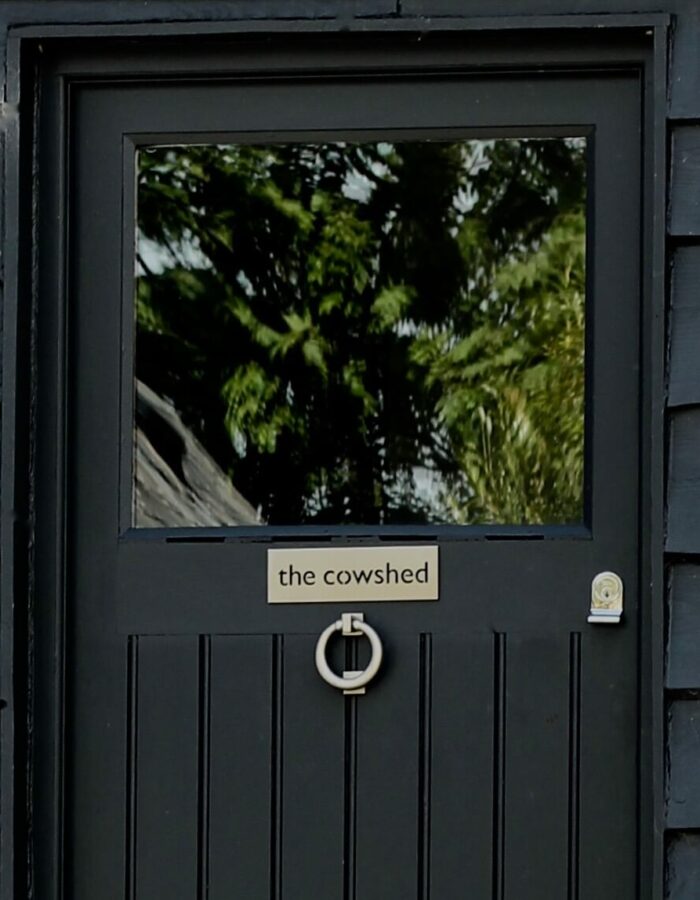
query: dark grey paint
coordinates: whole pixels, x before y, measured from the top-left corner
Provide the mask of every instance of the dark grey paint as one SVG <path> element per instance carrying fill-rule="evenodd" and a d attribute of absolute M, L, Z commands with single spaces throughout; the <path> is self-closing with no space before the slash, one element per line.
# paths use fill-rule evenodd
<path fill-rule="evenodd" d="M 699 685 L 697 558 L 700 553 L 700 524 L 697 513 L 700 466 L 700 370 L 698 366 L 698 316 L 699 300 L 697 250 L 692 241 L 700 232 L 700 128 L 688 121 L 700 117 L 700 58 L 696 52 L 700 37 L 700 10 L 695 2 L 680 5 L 674 35 L 669 97 L 672 155 L 668 233 L 674 236 L 674 254 L 668 395 L 669 404 L 686 407 L 672 413 L 667 502 L 667 547 L 671 552 L 684 554 L 687 561 L 670 568 L 669 619 L 666 678 L 668 688 L 674 690 L 668 701 L 667 825 L 674 829 L 698 829 L 700 821 L 697 724 L 700 719 L 700 705 L 696 690 Z M 672 900 L 688 900 L 700 890 L 700 841 L 697 834 L 673 831 L 668 840 L 665 896 Z"/>
<path fill-rule="evenodd" d="M 678 247 L 673 256 L 670 325 L 670 353 L 668 393 L 668 406 L 680 406 L 700 403 L 700 354 L 698 350 L 700 343 L 700 247 Z"/>
<path fill-rule="evenodd" d="M 673 700 L 669 706 L 669 752 L 673 776 L 669 779 L 667 791 L 667 827 L 677 829 L 695 828 L 700 816 L 700 784 L 697 777 L 697 762 L 700 751 L 700 710 L 695 700 Z"/>
<path fill-rule="evenodd" d="M 700 441 L 700 409 L 690 406 L 672 412 L 670 416 L 670 435 L 667 490 L 668 502 L 666 548 L 669 552 L 691 554 L 695 551 L 697 537 L 700 532 L 700 479 L 698 475 L 698 465 Z"/>
<path fill-rule="evenodd" d="M 638 581 L 639 316 L 638 239 L 638 204 L 639 80 L 631 74 L 470 78 L 459 74 L 422 81 L 365 77 L 359 84 L 333 76 L 318 79 L 135 86 L 78 85 L 71 91 L 71 207 L 69 453 L 69 618 L 65 705 L 70 743 L 66 752 L 66 892 L 74 899 L 123 896 L 125 879 L 139 896 L 152 896 L 163 882 L 170 897 L 190 897 L 212 868 L 211 847 L 232 843 L 235 815 L 212 817 L 212 770 L 245 751 L 256 768 L 260 758 L 230 719 L 212 719 L 212 696 L 221 691 L 220 641 L 266 638 L 266 649 L 252 654 L 258 669 L 236 671 L 241 684 L 268 684 L 268 786 L 261 795 L 242 782 L 233 806 L 270 818 L 267 864 L 249 876 L 284 900 L 319 896 L 398 900 L 426 890 L 434 873 L 432 828 L 452 833 L 462 846 L 472 834 L 492 836 L 489 817 L 499 823 L 490 873 L 504 897 L 608 896 L 636 900 L 637 756 L 629 761 L 637 736 L 639 586 Z M 269 607 L 264 602 L 265 541 L 275 540 L 275 529 L 261 530 L 257 541 L 169 543 L 161 533 L 139 541 L 118 529 L 119 495 L 130 488 L 119 459 L 120 436 L 132 434 L 128 415 L 120 421 L 120 396 L 132 367 L 120 336 L 121 302 L 130 313 L 133 293 L 122 275 L 122 174 L 136 143 L 182 132 L 199 136 L 250 131 L 395 128 L 523 128 L 532 118 L 555 129 L 596 130 L 592 163 L 597 190 L 591 210 L 593 240 L 590 452 L 590 529 L 507 541 L 484 541 L 426 528 L 416 534 L 441 545 L 441 598 L 438 604 L 376 604 L 366 613 L 387 642 L 382 676 L 364 698 L 346 703 L 322 683 L 311 665 L 314 639 L 337 609 L 331 606 Z M 433 803 L 432 774 L 464 763 L 450 724 L 463 715 L 460 698 L 439 675 L 444 637 L 459 638 L 459 654 L 468 660 L 472 641 L 486 638 L 492 654 L 493 727 L 472 736 L 491 743 L 491 796 L 464 821 L 457 808 Z M 622 573 L 628 592 L 625 625 L 618 630 L 586 626 L 591 577 L 611 563 Z M 309 50 L 287 41 L 278 52 L 308 68 Z M 342 49 L 316 52 L 319 66 L 343 66 Z M 423 47 L 411 41 L 398 49 L 413 66 L 422 62 Z M 61 303 L 42 267 L 42 304 Z M 44 160 L 62 139 L 61 132 L 43 134 Z M 37 887 L 47 892 L 51 873 L 37 860 Z M 533 848 L 530 823 L 536 816 L 542 841 Z M 368 50 L 361 64 L 376 67 L 383 57 Z M 213 891 L 239 887 L 211 880 Z M 337 542 L 357 539 L 336 529 Z M 482 728 L 488 723 L 469 700 Z M 180 65 L 176 54 L 160 64 Z"/>
<path fill-rule="evenodd" d="M 672 119 L 690 118 L 698 118 L 699 100 L 698 90 L 700 86 L 700 55 L 697 51 L 700 28 L 700 7 L 691 0 L 674 0 L 663 7 L 675 13 L 674 19 L 673 48 L 673 62 L 670 74 L 669 93 L 669 114 Z"/>
<path fill-rule="evenodd" d="M 700 835 L 693 833 L 671 833 L 669 837 L 668 850 L 668 871 L 667 876 L 668 896 L 674 900 L 696 900 L 698 888 L 700 881 Z"/>
<path fill-rule="evenodd" d="M 2 698 L 8 705 L 2 715 L 2 804 L 3 826 L 0 842 L 0 892 L 4 900 L 15 900 L 14 878 L 17 873 L 17 892 L 21 892 L 26 870 L 21 844 L 24 816 L 22 795 L 23 699 L 26 695 L 23 660 L 27 651 L 23 615 L 15 613 L 14 596 L 19 610 L 26 608 L 27 582 L 24 549 L 28 541 L 25 475 L 28 469 L 26 448 L 15 429 L 15 409 L 21 425 L 27 402 L 26 379 L 30 366 L 26 356 L 19 356 L 22 367 L 17 381 L 14 374 L 16 348 L 22 348 L 27 319 L 13 315 L 14 304 L 5 305 L 5 369 L 3 379 L 3 465 L 2 568 Z M 563 16 L 585 10 L 600 13 L 601 25 L 615 13 L 648 9 L 674 13 L 669 88 L 669 128 L 673 135 L 679 119 L 700 119 L 700 11 L 695 0 L 668 0 L 633 3 L 611 0 L 583 5 L 575 0 L 527 3 L 502 2 L 490 4 L 491 28 L 505 25 L 500 15 L 518 15 L 515 27 L 536 27 L 544 23 L 532 15 L 540 9 L 551 15 L 547 28 L 563 22 Z M 146 5 L 138 0 L 85 0 L 81 3 L 50 0 L 9 0 L 0 6 L 1 51 L 3 55 L 8 27 L 54 22 L 71 24 L 134 22 L 144 34 L 169 21 L 193 22 L 210 16 L 228 20 L 240 15 L 288 17 L 291 6 L 290 0 L 209 3 L 154 0 Z M 7 164 L 4 208 L 8 214 L 8 250 L 11 259 L 17 246 L 17 199 L 20 175 L 16 153 L 17 133 L 17 56 L 11 54 L 6 98 L 11 102 L 0 119 L 3 141 L 8 136 L 10 151 Z M 700 845 L 696 836 L 673 833 L 669 843 L 669 863 L 666 896 L 678 900 L 697 896 L 700 879 Z M 365 9 L 368 14 L 404 13 L 433 14 L 446 5 L 368 0 L 362 7 L 333 0 L 300 0 L 292 5 L 298 16 L 342 15 L 342 20 L 330 28 L 348 25 L 348 15 Z M 676 504 L 687 507 L 684 484 L 678 483 L 669 499 L 669 519 L 674 519 L 674 546 L 693 557 L 700 556 L 700 536 L 694 522 L 685 515 L 675 516 Z M 692 360 L 684 355 L 685 362 L 674 362 L 677 378 L 687 381 L 687 392 L 697 388 Z M 448 5 L 452 15 L 483 15 L 485 7 L 464 1 Z M 12 266 L 4 285 L 8 297 L 14 297 L 24 269 Z M 696 229 L 688 219 L 674 226 L 677 247 Z M 18 716 L 18 778 L 11 760 L 15 744 L 12 715 Z M 695 760 L 684 770 L 673 767 L 688 781 L 699 778 Z M 691 306 L 698 290 L 689 283 L 681 302 Z M 13 849 L 13 822 L 21 845 L 16 858 Z M 675 637 L 682 633 L 682 624 L 671 630 L 671 659 Z M 35 834 L 41 834 L 51 823 L 35 822 Z M 13 625 L 17 639 L 18 654 L 14 663 Z M 700 453 L 696 453 L 695 472 L 700 475 Z M 687 827 L 700 827 L 700 814 Z M 18 791 L 15 821 L 13 792 Z M 697 191 L 697 182 L 689 184 L 691 192 Z M 16 678 L 17 697 L 11 687 Z M 429 28 L 429 21 L 418 25 Z M 37 27 L 36 35 L 46 31 Z"/>
<path fill-rule="evenodd" d="M 688 564 L 676 564 L 670 571 L 669 615 L 668 653 L 666 675 L 666 685 L 669 689 L 680 690 L 700 690 L 700 566 Z"/>
<path fill-rule="evenodd" d="M 697 128 L 684 125 L 675 128 L 672 137 L 671 165 L 672 169 L 672 183 L 670 199 L 669 233 L 674 236 L 700 236 L 700 136 Z"/>

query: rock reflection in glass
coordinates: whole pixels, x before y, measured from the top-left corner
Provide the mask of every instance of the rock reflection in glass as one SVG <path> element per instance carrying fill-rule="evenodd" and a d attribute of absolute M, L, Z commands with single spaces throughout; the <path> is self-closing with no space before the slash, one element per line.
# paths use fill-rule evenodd
<path fill-rule="evenodd" d="M 560 523 L 581 521 L 583 509 L 585 232 L 585 139 L 494 139 L 490 140 L 154 147 L 138 154 L 138 223 L 136 277 L 136 405 L 133 514 L 136 527 L 295 524 Z"/>

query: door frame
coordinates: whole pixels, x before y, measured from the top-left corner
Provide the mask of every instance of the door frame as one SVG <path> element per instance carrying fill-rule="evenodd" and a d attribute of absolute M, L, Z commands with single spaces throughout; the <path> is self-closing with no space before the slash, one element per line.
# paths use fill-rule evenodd
<path fill-rule="evenodd" d="M 65 471 L 65 366 L 69 344 L 64 315 L 68 294 L 65 262 L 68 203 L 66 188 L 67 101 L 72 80 L 175 77 L 187 64 L 164 72 L 155 53 L 150 73 L 141 63 L 137 71 L 124 38 L 147 40 L 157 47 L 184 38 L 201 40 L 187 65 L 204 76 L 222 72 L 208 41 L 245 35 L 278 36 L 281 50 L 285 40 L 324 35 L 363 44 L 382 37 L 447 41 L 461 35 L 473 52 L 474 68 L 630 68 L 640 72 L 644 107 L 641 235 L 642 287 L 640 518 L 640 584 L 644 585 L 639 648 L 640 728 L 639 742 L 638 897 L 661 900 L 663 884 L 663 839 L 664 718 L 663 711 L 664 590 L 663 558 L 665 296 L 666 94 L 667 16 L 535 17 L 511 19 L 353 20 L 250 21 L 153 25 L 21 26 L 11 29 L 8 46 L 7 125 L 4 135 L 6 188 L 5 271 L 0 546 L 0 797 L 0 900 L 26 896 L 31 881 L 41 897 L 61 898 L 63 712 Z M 39 121 L 39 96 L 49 83 L 42 60 L 52 48 L 78 52 L 54 84 L 49 120 Z M 40 130 L 57 130 L 64 138 L 51 159 L 41 154 L 41 165 L 57 175 L 46 190 L 37 190 L 34 177 L 40 156 Z M 49 304 L 42 302 L 42 343 L 36 341 L 39 298 L 48 283 L 57 285 Z M 114 57 L 102 51 L 102 45 L 118 49 Z"/>

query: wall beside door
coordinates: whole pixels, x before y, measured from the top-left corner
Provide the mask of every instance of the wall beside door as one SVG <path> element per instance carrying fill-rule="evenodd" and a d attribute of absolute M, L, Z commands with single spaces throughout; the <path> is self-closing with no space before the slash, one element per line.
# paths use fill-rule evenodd
<path fill-rule="evenodd" d="M 694 829 L 700 828 L 700 700 L 697 693 L 700 686 L 700 496 L 700 358 L 697 352 L 700 333 L 700 244 L 700 127 L 680 119 L 700 114 L 700 97 L 696 94 L 693 105 L 689 94 L 670 108 L 679 112 L 679 118 L 670 121 L 671 159 L 670 204 L 668 222 L 670 276 L 669 359 L 667 398 L 668 441 L 666 554 L 668 635 L 666 671 L 667 752 L 666 811 L 667 852 L 666 856 L 668 896 L 674 900 L 688 900 L 700 891 L 700 835 Z M 697 53 L 691 60 L 697 68 Z"/>
<path fill-rule="evenodd" d="M 667 193 L 667 352 L 666 411 L 667 461 L 665 551 L 666 633 L 665 700 L 666 729 L 665 818 L 665 898 L 687 900 L 700 896 L 700 51 L 700 5 L 697 0 L 489 0 L 309 0 L 106 0 L 4 0 L 0 4 L 0 69 L 13 82 L 17 60 L 5 52 L 11 30 L 30 25 L 108 23 L 157 23 L 192 20 L 275 19 L 323 19 L 330 30 L 381 16 L 411 21 L 444 17 L 515 17 L 513 27 L 523 26 L 529 16 L 565 16 L 587 14 L 613 17 L 633 13 L 667 13 L 671 15 L 666 131 L 669 154 Z M 4 705 L 0 752 L 11 753 L 15 739 L 13 716 L 19 725 L 27 710 L 23 657 L 26 641 L 23 597 L 13 597 L 17 585 L 22 583 L 20 559 L 27 529 L 7 492 L 15 487 L 5 466 L 0 587 L 2 599 L 0 650 L 0 697 Z M 12 858 L 12 835 L 5 828 L 0 836 L 0 899 L 24 896 L 24 860 Z M 3 821 L 22 822 L 24 805 L 21 776 L 4 764 L 0 784 Z M 0 154 L 16 131 L 18 110 L 6 92 L 0 108 Z M 22 402 L 12 378 L 4 378 L 4 406 Z M 6 460 L 15 457 L 7 428 L 2 449 Z M 14 213 L 3 202 L 0 223 Z M 9 289 L 4 302 L 15 303 L 16 290 Z M 19 628 L 13 638 L 12 624 Z"/>

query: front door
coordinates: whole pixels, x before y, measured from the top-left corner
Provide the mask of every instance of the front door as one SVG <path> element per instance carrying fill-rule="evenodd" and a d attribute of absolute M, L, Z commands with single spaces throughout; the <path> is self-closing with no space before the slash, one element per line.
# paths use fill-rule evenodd
<path fill-rule="evenodd" d="M 452 45 L 442 66 L 420 46 L 272 43 L 217 50 L 216 77 L 173 76 L 75 78 L 66 99 L 67 462 L 63 880 L 69 898 L 347 900 L 486 900 L 633 900 L 637 895 L 639 549 L 638 544 L 640 82 L 634 73 L 473 68 L 467 51 Z M 606 571 L 620 576 L 624 594 L 623 616 L 590 615 L 593 580 Z M 361 693 L 344 693 L 362 671 L 377 669 Z M 55 95 L 47 91 L 47 122 L 56 122 Z M 44 303 L 55 303 L 53 275 L 48 273 Z M 605 608 L 615 578 L 599 591 Z M 43 135 L 50 153 L 58 128 Z"/>

